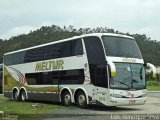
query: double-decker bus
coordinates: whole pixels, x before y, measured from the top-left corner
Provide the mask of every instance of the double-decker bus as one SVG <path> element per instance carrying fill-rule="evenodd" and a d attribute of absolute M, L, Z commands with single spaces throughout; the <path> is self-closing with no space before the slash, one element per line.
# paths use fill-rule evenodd
<path fill-rule="evenodd" d="M 85 108 L 87 105 L 92 104 L 108 106 L 135 105 L 145 104 L 147 91 L 146 87 L 145 70 L 145 65 L 149 65 L 153 72 L 154 77 L 156 73 L 155 68 L 152 64 L 145 64 L 140 51 L 133 37 L 130 37 L 125 35 L 106 33 L 94 33 L 74 37 L 45 44 L 29 48 L 7 53 L 4 56 L 4 97 L 12 98 L 17 101 L 36 100 L 60 102 L 67 106 L 71 105 L 71 103 L 76 103 L 80 107 Z"/>

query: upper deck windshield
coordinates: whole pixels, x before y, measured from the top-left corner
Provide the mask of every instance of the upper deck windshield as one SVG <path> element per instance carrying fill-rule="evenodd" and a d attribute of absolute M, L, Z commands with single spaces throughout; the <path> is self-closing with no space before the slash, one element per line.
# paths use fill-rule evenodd
<path fill-rule="evenodd" d="M 138 47 L 134 39 L 126 38 L 122 37 L 108 36 L 102 36 L 103 43 L 105 48 L 106 54 L 106 56 L 122 57 L 137 58 L 141 59 L 142 57 Z"/>

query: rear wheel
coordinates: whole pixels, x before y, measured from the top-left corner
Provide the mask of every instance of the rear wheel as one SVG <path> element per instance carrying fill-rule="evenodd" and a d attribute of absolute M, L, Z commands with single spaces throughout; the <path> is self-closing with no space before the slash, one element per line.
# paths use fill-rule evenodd
<path fill-rule="evenodd" d="M 77 98 L 77 105 L 81 108 L 87 108 L 87 101 L 86 96 L 84 92 L 80 91 L 79 93 L 78 91 Z"/>
<path fill-rule="evenodd" d="M 62 104 L 66 106 L 70 106 L 71 104 L 71 96 L 69 92 L 68 91 L 64 91 L 62 94 L 62 98 L 61 101 L 62 99 Z"/>
<path fill-rule="evenodd" d="M 26 101 L 27 100 L 26 97 L 26 93 L 23 89 L 20 93 L 20 100 L 22 101 Z"/>
<path fill-rule="evenodd" d="M 15 101 L 19 101 L 19 95 L 17 90 L 14 90 L 13 93 L 13 98 Z"/>

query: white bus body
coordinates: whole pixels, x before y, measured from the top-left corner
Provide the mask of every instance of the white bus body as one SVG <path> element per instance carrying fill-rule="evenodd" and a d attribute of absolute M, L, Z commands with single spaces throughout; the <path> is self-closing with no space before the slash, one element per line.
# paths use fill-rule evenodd
<path fill-rule="evenodd" d="M 24 101 L 29 99 L 36 100 L 40 100 L 57 102 L 57 101 L 61 102 L 66 105 L 70 105 L 72 103 L 77 103 L 80 107 L 84 107 L 90 104 L 109 106 L 134 105 L 138 105 L 145 104 L 147 91 L 146 86 L 145 75 L 144 62 L 139 49 L 134 39 L 134 38 L 128 36 L 116 34 L 104 33 L 96 33 L 92 34 L 88 34 L 70 38 L 37 46 L 12 52 L 4 54 L 4 96 L 6 97 Z"/>

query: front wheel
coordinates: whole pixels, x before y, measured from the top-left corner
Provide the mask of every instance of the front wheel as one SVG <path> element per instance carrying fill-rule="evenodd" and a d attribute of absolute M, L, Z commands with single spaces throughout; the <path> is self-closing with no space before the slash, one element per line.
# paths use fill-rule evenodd
<path fill-rule="evenodd" d="M 77 105 L 81 108 L 87 108 L 87 101 L 86 96 L 84 92 L 80 91 L 79 93 L 78 91 L 77 98 Z"/>
<path fill-rule="evenodd" d="M 62 104 L 66 106 L 70 106 L 71 104 L 71 96 L 69 92 L 68 91 L 64 91 L 66 92 L 62 93 Z"/>

